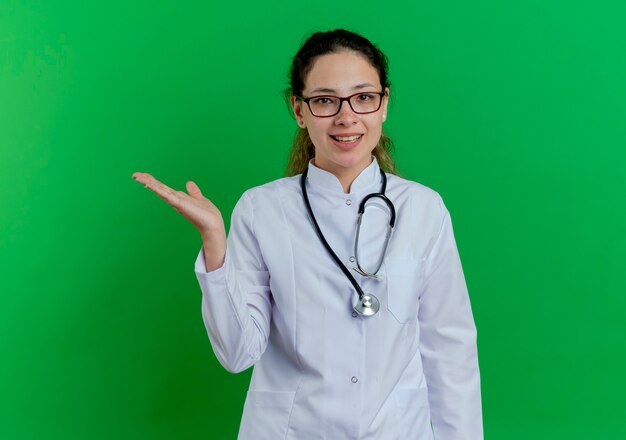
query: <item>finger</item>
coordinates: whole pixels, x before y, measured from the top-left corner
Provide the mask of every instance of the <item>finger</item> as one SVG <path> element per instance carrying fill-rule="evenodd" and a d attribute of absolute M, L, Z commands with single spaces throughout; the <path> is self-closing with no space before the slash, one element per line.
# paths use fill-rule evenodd
<path fill-rule="evenodd" d="M 201 191 L 197 185 L 192 181 L 187 181 L 186 186 L 187 191 L 191 197 L 198 199 L 200 198 L 204 198 Z"/>
<path fill-rule="evenodd" d="M 137 172 L 133 173 L 132 178 L 136 180 L 138 182 L 143 184 L 144 186 L 152 182 L 157 181 L 153 176 L 148 173 Z"/>
<path fill-rule="evenodd" d="M 159 181 L 151 175 L 147 173 L 135 173 L 133 176 L 137 182 L 142 183 L 145 187 L 154 191 L 159 191 L 163 192 L 164 191 L 169 190 L 173 192 L 173 190 Z"/>
<path fill-rule="evenodd" d="M 133 172 L 132 178 L 136 180 L 136 181 L 145 185 L 151 180 L 149 179 L 154 179 L 150 174 L 146 173 L 139 172 L 135 172 L 134 174 Z"/>
<path fill-rule="evenodd" d="M 180 205 L 182 199 L 188 196 L 183 192 L 174 190 L 158 181 L 153 182 L 149 183 L 146 187 L 152 191 L 160 198 L 165 201 L 172 206 L 176 208 Z"/>
<path fill-rule="evenodd" d="M 135 180 L 141 183 L 170 205 L 175 206 L 179 205 L 181 197 L 187 195 L 182 192 L 176 191 L 159 181 L 148 173 L 135 173 L 133 176 Z"/>

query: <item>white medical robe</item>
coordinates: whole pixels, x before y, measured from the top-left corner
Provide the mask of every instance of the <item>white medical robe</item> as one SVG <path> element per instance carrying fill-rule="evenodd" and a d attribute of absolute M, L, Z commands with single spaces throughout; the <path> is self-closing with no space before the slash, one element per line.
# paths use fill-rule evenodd
<path fill-rule="evenodd" d="M 349 195 L 345 194 L 336 176 L 309 164 L 307 188 L 312 208 L 325 237 L 339 258 L 349 267 L 365 292 L 375 294 L 381 305 L 379 313 L 368 317 L 353 314 L 354 289 L 320 242 L 304 205 L 298 176 L 281 179 L 246 191 L 233 211 L 224 266 L 207 274 L 201 249 L 194 268 L 202 291 L 202 314 L 212 347 L 220 363 L 230 372 L 239 372 L 254 365 L 239 432 L 239 440 L 478 440 L 483 438 L 475 326 L 449 214 L 438 194 L 429 188 L 389 174 L 386 194 L 396 207 L 397 220 L 378 280 L 364 277 L 352 270 L 358 206 L 366 194 L 380 191 L 382 177 L 375 159 L 352 183 Z M 364 269 L 375 269 L 383 243 L 390 210 L 375 198 L 368 203 L 359 244 L 359 261 Z"/>

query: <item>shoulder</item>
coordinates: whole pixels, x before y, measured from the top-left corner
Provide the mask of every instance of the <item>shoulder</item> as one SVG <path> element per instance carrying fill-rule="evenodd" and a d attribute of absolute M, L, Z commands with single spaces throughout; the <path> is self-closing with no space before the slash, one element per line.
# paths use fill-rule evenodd
<path fill-rule="evenodd" d="M 300 185 L 300 175 L 282 178 L 257 186 L 251 188 L 245 191 L 242 196 L 242 199 L 246 198 L 251 201 L 268 199 L 275 200 L 281 194 L 286 192 L 290 193 L 294 191 L 299 191 Z"/>
<path fill-rule="evenodd" d="M 251 219 L 258 218 L 272 217 L 277 213 L 283 210 L 284 205 L 288 206 L 292 204 L 295 197 L 299 197 L 300 174 L 296 176 L 281 178 L 264 184 L 253 187 L 245 191 L 237 202 L 233 211 L 233 216 L 243 216 Z"/>
<path fill-rule="evenodd" d="M 442 198 L 437 191 L 420 183 L 406 179 L 396 175 L 388 174 L 388 189 L 393 196 L 393 197 L 410 201 L 413 204 L 425 205 L 438 210 L 444 210 L 445 206 Z"/>
<path fill-rule="evenodd" d="M 401 212 L 398 216 L 398 224 L 403 221 L 413 232 L 417 224 L 419 227 L 419 237 L 427 237 L 425 249 L 431 249 L 440 236 L 444 227 L 450 220 L 449 212 L 441 196 L 437 191 L 422 184 L 393 175 L 388 175 L 388 193 L 397 210 Z M 429 255 L 431 251 L 425 251 L 424 255 Z M 400 218 L 401 213 L 404 220 Z"/>

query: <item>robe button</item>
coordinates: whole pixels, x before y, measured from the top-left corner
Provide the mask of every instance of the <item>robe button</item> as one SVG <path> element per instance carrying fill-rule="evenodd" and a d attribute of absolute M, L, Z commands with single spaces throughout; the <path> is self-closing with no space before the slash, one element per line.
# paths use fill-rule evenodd
<path fill-rule="evenodd" d="M 350 206 L 352 203 L 351 199 L 348 199 L 345 201 L 346 205 Z"/>
<path fill-rule="evenodd" d="M 352 384 L 353 383 L 357 383 L 358 381 L 357 377 L 353 376 L 351 379 Z"/>

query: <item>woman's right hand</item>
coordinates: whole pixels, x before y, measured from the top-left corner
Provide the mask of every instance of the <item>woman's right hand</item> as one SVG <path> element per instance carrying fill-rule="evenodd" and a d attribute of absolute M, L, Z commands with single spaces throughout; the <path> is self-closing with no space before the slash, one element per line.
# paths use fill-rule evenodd
<path fill-rule="evenodd" d="M 206 267 L 207 271 L 212 271 L 222 266 L 224 261 L 226 249 L 226 234 L 222 216 L 218 208 L 209 200 L 203 196 L 198 186 L 192 181 L 185 183 L 188 194 L 182 191 L 176 191 L 160 182 L 151 175 L 146 173 L 136 172 L 131 176 L 137 181 L 145 186 L 170 205 L 196 228 L 202 237 Z"/>

